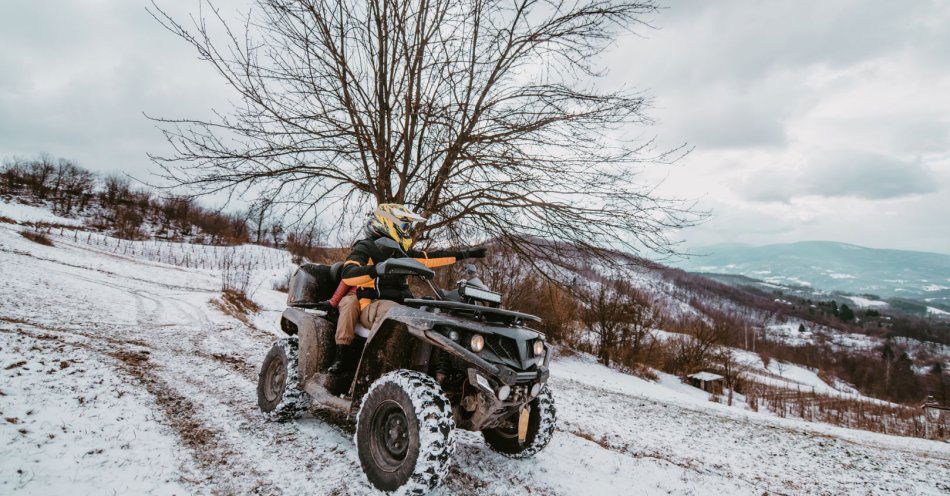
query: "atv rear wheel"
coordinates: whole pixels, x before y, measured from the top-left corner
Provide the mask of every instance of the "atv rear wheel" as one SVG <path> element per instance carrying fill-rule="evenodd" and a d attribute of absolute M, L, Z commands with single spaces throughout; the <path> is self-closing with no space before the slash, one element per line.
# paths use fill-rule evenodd
<path fill-rule="evenodd" d="M 364 397 L 359 411 L 355 440 L 361 466 L 369 481 L 377 488 L 384 491 L 393 491 L 402 488 L 402 494 L 425 494 L 435 488 L 447 473 L 451 455 L 454 449 L 454 424 L 449 401 L 433 378 L 418 371 L 398 370 L 384 375 L 373 383 Z"/>
<path fill-rule="evenodd" d="M 266 355 L 260 371 L 257 391 L 259 407 L 268 419 L 283 422 L 298 418 L 307 408 L 307 395 L 301 389 L 298 365 L 298 342 L 296 337 L 278 340 Z"/>
<path fill-rule="evenodd" d="M 482 430 L 487 446 L 509 458 L 529 458 L 540 452 L 549 442 L 556 427 L 556 410 L 550 390 L 545 386 L 534 400 L 529 403 L 528 421 L 527 430 L 524 442 L 519 441 L 518 428 L 520 412 L 516 412 L 503 426 Z"/>

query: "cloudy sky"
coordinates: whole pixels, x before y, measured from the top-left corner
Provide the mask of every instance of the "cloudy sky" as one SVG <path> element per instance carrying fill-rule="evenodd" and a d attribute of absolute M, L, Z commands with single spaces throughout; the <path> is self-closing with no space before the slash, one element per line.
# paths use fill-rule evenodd
<path fill-rule="evenodd" d="M 765 243 L 825 239 L 882 247 L 950 252 L 950 2 L 837 1 L 671 1 L 650 22 L 658 28 L 621 38 L 603 61 L 609 69 L 605 84 L 647 90 L 653 99 L 656 125 L 642 132 L 670 145 L 686 141 L 695 150 L 672 169 L 655 172 L 666 179 L 661 189 L 666 195 L 698 199 L 713 214 L 706 223 L 683 234 L 692 247 L 721 242 Z M 0 13 L 0 156 L 32 155 L 39 151 L 74 158 L 87 168 L 145 176 L 152 167 L 144 153 L 165 150 L 163 137 L 143 115 L 204 116 L 214 105 L 226 109 L 228 95 L 215 75 L 149 16 L 141 0 L 65 0 L 54 2 L 3 0 Z M 197 0 L 159 0 L 159 4 L 180 16 L 196 9 Z M 217 1 L 226 8 L 243 8 L 245 0 Z"/>

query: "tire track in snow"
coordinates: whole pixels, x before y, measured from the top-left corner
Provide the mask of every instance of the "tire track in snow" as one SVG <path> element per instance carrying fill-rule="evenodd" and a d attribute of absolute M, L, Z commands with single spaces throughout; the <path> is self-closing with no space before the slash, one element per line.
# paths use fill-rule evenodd
<path fill-rule="evenodd" d="M 2 321 L 38 328 L 46 333 L 36 333 L 20 329 L 13 331 L 0 328 L 0 332 L 20 332 L 36 339 L 54 340 L 113 358 L 120 373 L 136 379 L 155 400 L 168 425 L 177 433 L 182 444 L 191 454 L 204 479 L 187 481 L 217 494 L 280 494 L 285 488 L 297 493 L 306 493 L 320 487 L 319 493 L 349 494 L 348 488 L 359 489 L 356 495 L 373 492 L 362 477 L 361 470 L 353 454 L 350 433 L 314 418 L 284 425 L 267 422 L 259 414 L 253 401 L 257 376 L 245 361 L 226 359 L 195 350 L 163 348 L 161 343 L 148 343 L 141 340 L 120 338 L 0 317 Z M 145 338 L 149 334 L 147 328 L 140 328 Z M 320 472 L 339 475 L 320 477 Z M 272 446 L 270 450 L 261 450 L 260 446 Z M 222 363 L 228 365 L 229 369 L 220 369 Z M 130 344 L 141 349 L 127 348 Z"/>
<path fill-rule="evenodd" d="M 70 346 L 79 347 L 114 359 L 116 371 L 136 380 L 153 397 L 167 424 L 176 432 L 182 444 L 191 454 L 203 476 L 203 480 L 187 479 L 189 483 L 198 485 L 214 494 L 281 494 L 285 488 L 295 493 L 307 493 L 321 487 L 320 493 L 349 494 L 348 487 L 361 488 L 357 495 L 373 491 L 361 477 L 361 470 L 348 449 L 352 445 L 350 434 L 314 418 L 301 420 L 302 428 L 295 423 L 283 425 L 266 422 L 252 402 L 257 376 L 244 362 L 181 349 L 170 350 L 137 340 L 127 340 L 74 330 L 38 325 L 43 334 L 21 329 L 14 331 L 0 328 L 0 332 L 20 333 L 40 340 L 54 340 Z M 309 474 L 323 471 L 349 477 L 325 477 L 314 480 Z M 17 319 L 0 318 L 7 322 L 31 327 L 35 324 Z M 229 365 L 229 373 L 217 367 L 222 363 Z M 298 479 L 290 488 L 287 483 L 293 478 Z M 121 347 L 129 344 L 144 350 Z M 260 450 L 260 446 L 269 446 L 274 449 Z"/>
<path fill-rule="evenodd" d="M 254 464 L 228 455 L 240 451 L 229 444 L 224 431 L 199 420 L 198 404 L 190 398 L 179 394 L 173 386 L 161 377 L 163 367 L 151 359 L 153 351 L 120 346 L 129 343 L 100 336 L 89 336 L 40 327 L 43 332 L 33 332 L 22 327 L 10 329 L 0 327 L 0 332 L 24 335 L 42 341 L 56 341 L 67 346 L 81 348 L 107 358 L 117 372 L 138 382 L 153 399 L 166 424 L 176 433 L 181 444 L 190 454 L 196 465 L 197 470 L 203 475 L 213 494 L 233 494 L 253 491 L 259 494 L 278 494 L 279 490 L 274 486 L 261 480 L 259 473 Z M 257 479 L 254 484 L 236 487 L 230 481 L 249 477 Z M 185 482 L 194 484 L 199 481 L 185 478 Z M 221 472 L 227 473 L 228 477 L 221 477 Z M 17 325 L 30 326 L 21 322 Z"/>
<path fill-rule="evenodd" d="M 191 287 L 159 282 L 147 279 L 134 277 L 126 274 L 121 274 L 104 269 L 74 264 L 59 260 L 44 257 L 28 252 L 8 249 L 0 246 L 0 253 L 7 253 L 31 258 L 37 260 L 63 266 L 104 274 L 108 276 L 159 286 L 168 289 L 198 292 L 215 293 L 213 289 Z M 172 269 L 181 270 L 170 266 L 166 266 L 162 269 Z M 133 263 L 137 263 L 137 261 L 131 260 L 126 260 Z"/>

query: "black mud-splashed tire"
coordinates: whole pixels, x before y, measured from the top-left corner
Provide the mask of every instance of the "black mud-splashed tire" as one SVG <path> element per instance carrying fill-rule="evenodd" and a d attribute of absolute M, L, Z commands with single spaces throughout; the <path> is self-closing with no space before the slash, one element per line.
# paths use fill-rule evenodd
<path fill-rule="evenodd" d="M 532 457 L 544 449 L 551 439 L 556 427 L 556 410 L 552 394 L 546 385 L 530 404 L 530 408 L 527 433 L 524 444 L 518 441 L 517 430 L 509 431 L 500 428 L 482 430 L 484 437 L 489 447 L 507 457 L 520 459 Z M 517 417 L 514 422 L 517 426 Z"/>
<path fill-rule="evenodd" d="M 284 338 L 275 343 L 265 357 L 260 371 L 257 392 L 259 407 L 266 418 L 273 421 L 284 422 L 298 418 L 306 411 L 308 403 L 307 393 L 301 390 L 298 365 L 298 344 L 297 337 Z"/>
<path fill-rule="evenodd" d="M 455 426 L 449 401 L 436 381 L 424 373 L 408 370 L 397 370 L 384 375 L 373 383 L 363 398 L 359 411 L 355 439 L 360 463 L 370 483 L 380 490 L 408 495 L 426 494 L 438 486 L 447 473 L 455 444 Z"/>

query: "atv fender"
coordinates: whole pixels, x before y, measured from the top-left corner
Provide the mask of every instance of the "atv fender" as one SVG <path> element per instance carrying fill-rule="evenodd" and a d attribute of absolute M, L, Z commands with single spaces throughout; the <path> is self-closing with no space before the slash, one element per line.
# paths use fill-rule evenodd
<path fill-rule="evenodd" d="M 360 400 L 374 380 L 387 372 L 400 369 L 414 369 L 413 358 L 421 353 L 416 348 L 428 344 L 422 329 L 409 324 L 402 319 L 389 317 L 400 308 L 395 306 L 373 328 L 363 351 L 350 392 L 352 400 L 351 411 L 359 405 Z"/>
<path fill-rule="evenodd" d="M 478 324 L 470 322 L 459 322 L 441 314 L 401 305 L 392 307 L 382 319 L 375 324 L 362 355 L 350 393 L 355 406 L 373 381 L 386 372 L 399 369 L 414 369 L 422 371 L 426 370 L 432 346 L 437 347 L 458 357 L 472 364 L 507 384 L 515 384 L 517 376 L 514 370 L 492 364 L 433 329 L 436 324 L 451 325 L 463 325 L 468 328 L 478 329 Z M 412 339 L 416 343 L 406 343 Z"/>
<path fill-rule="evenodd" d="M 301 383 L 305 384 L 314 374 L 325 371 L 330 365 L 333 359 L 335 326 L 318 313 L 312 313 L 299 308 L 289 307 L 283 313 L 281 321 L 291 323 L 297 330 L 299 346 L 299 370 Z"/>

